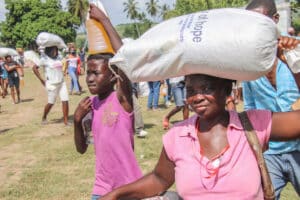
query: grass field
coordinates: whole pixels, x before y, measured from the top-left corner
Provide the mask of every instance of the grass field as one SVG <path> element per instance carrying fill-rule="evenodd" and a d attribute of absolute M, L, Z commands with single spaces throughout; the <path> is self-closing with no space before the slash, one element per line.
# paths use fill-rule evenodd
<path fill-rule="evenodd" d="M 25 87 L 22 88 L 22 95 L 23 102 L 14 106 L 9 96 L 4 99 L 0 99 L 1 110 L 0 117 L 0 200 L 7 200 L 23 199 L 28 200 L 51 200 L 74 199 L 83 200 L 90 199 L 90 195 L 93 184 L 94 176 L 94 157 L 93 148 L 89 147 L 87 152 L 83 156 L 76 152 L 73 140 L 73 126 L 65 127 L 62 122 L 61 103 L 58 101 L 51 111 L 48 118 L 50 124 L 44 125 L 40 125 L 43 107 L 46 102 L 45 92 L 42 86 L 39 82 L 33 75 L 30 69 L 25 69 Z M 165 132 L 162 128 L 161 122 L 163 115 L 167 113 L 169 109 L 164 108 L 159 111 L 146 111 L 146 98 L 139 99 L 142 108 L 146 131 L 150 134 L 145 139 L 135 138 L 135 148 L 136 156 L 144 173 L 151 171 L 155 165 L 161 150 L 162 145 L 161 138 Z M 281 200 L 295 200 L 299 198 L 292 187 L 289 184 L 284 190 Z M 80 99 L 88 95 L 88 91 L 80 96 L 70 96 L 70 115 L 72 119 L 74 110 Z M 179 114 L 172 119 L 172 123 L 181 119 L 181 115 Z M 85 89 L 84 77 L 81 75 L 81 83 Z"/>

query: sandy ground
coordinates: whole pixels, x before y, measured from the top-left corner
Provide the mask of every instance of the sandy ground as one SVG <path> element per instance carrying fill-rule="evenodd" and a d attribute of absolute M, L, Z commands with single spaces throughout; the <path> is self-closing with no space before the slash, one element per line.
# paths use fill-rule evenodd
<path fill-rule="evenodd" d="M 62 134 L 62 132 L 57 130 L 64 127 L 62 120 L 62 111 L 60 101 L 57 102 L 49 113 L 48 118 L 49 123 L 45 126 L 40 126 L 44 106 L 47 102 L 46 93 L 45 89 L 33 74 L 31 69 L 27 68 L 25 71 L 25 85 L 21 89 L 21 103 L 17 104 L 12 104 L 12 99 L 9 93 L 5 98 L 0 97 L 0 103 L 1 107 L 0 116 L 0 141 L 5 145 L 0 145 L 0 186 L 10 184 L 16 181 L 18 181 L 22 174 L 22 170 L 29 167 L 36 162 L 35 157 L 25 150 L 26 148 L 24 141 L 18 139 L 11 142 L 2 140 L 10 140 L 18 134 L 22 132 L 22 130 L 29 132 L 31 136 L 35 136 L 31 139 L 44 138 L 54 134 Z M 75 107 L 80 97 L 78 97 L 70 96 L 70 115 L 72 116 Z M 24 136 L 23 140 L 28 140 L 28 135 Z"/>

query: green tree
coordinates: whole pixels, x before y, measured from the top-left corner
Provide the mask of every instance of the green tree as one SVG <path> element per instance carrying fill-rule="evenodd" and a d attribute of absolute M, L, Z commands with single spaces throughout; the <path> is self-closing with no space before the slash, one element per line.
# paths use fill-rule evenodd
<path fill-rule="evenodd" d="M 167 18 L 167 13 L 169 12 L 170 8 L 167 4 L 163 4 L 161 7 L 160 12 L 160 18 L 161 16 L 163 20 Z"/>
<path fill-rule="evenodd" d="M 138 2 L 134 0 L 128 0 L 128 1 L 123 3 L 124 7 L 124 10 L 123 11 L 127 13 L 127 18 L 128 18 L 134 21 L 136 31 L 137 31 L 139 37 L 140 35 L 140 33 L 139 28 L 137 22 L 138 16 L 139 18 L 139 13 Z"/>
<path fill-rule="evenodd" d="M 300 7 L 300 1 L 297 1 L 295 0 L 290 2 L 291 8 L 291 12 L 292 10 L 291 15 L 292 27 L 294 27 L 294 30 L 295 28 L 297 35 L 300 31 L 300 11 L 299 13 Z"/>
<path fill-rule="evenodd" d="M 248 0 L 177 0 L 175 4 L 175 8 L 165 13 L 166 18 L 169 18 L 181 15 L 199 11 L 212 9 L 230 7 L 239 7 L 243 6 L 247 4 Z"/>
<path fill-rule="evenodd" d="M 68 3 L 68 11 L 74 16 L 78 17 L 80 21 L 80 23 L 84 23 L 85 21 L 88 8 L 89 4 L 88 0 L 69 0 Z"/>
<path fill-rule="evenodd" d="M 0 24 L 0 28 L 1 32 L 0 39 L 6 46 L 15 47 L 33 48 L 35 45 L 35 39 L 40 32 L 45 31 L 57 34 L 63 38 L 65 42 L 69 42 L 74 41 L 76 34 L 76 29 L 80 23 L 78 18 L 72 16 L 71 13 L 63 11 L 62 10 L 59 0 L 48 0 L 44 1 L 36 0 L 25 1 L 13 0 L 5 0 L 5 7 L 8 11 L 6 15 L 6 20 Z"/>
<path fill-rule="evenodd" d="M 150 1 L 146 2 L 146 9 L 147 11 L 150 15 L 152 18 L 153 16 L 154 20 L 157 15 L 161 7 L 159 6 L 158 1 L 159 0 L 148 0 Z"/>

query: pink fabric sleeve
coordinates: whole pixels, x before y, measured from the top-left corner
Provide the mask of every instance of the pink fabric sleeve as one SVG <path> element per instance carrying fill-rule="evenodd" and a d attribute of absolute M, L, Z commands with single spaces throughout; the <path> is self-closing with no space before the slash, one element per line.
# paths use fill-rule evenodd
<path fill-rule="evenodd" d="M 163 136 L 163 146 L 169 159 L 172 161 L 173 161 L 174 149 L 175 145 L 174 140 L 175 135 L 173 130 L 172 129 L 169 131 L 164 135 Z"/>
<path fill-rule="evenodd" d="M 253 127 L 256 132 L 261 145 L 262 145 L 263 149 L 267 149 L 271 131 L 272 121 L 272 112 L 267 110 L 251 110 L 247 111 L 248 116 L 251 122 Z"/>

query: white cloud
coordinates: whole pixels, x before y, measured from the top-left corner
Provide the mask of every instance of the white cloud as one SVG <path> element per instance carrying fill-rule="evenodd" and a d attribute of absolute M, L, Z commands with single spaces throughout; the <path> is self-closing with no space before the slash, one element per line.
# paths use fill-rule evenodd
<path fill-rule="evenodd" d="M 7 12 L 5 8 L 4 0 L 0 0 L 0 21 L 3 21 L 5 18 L 5 13 Z"/>

